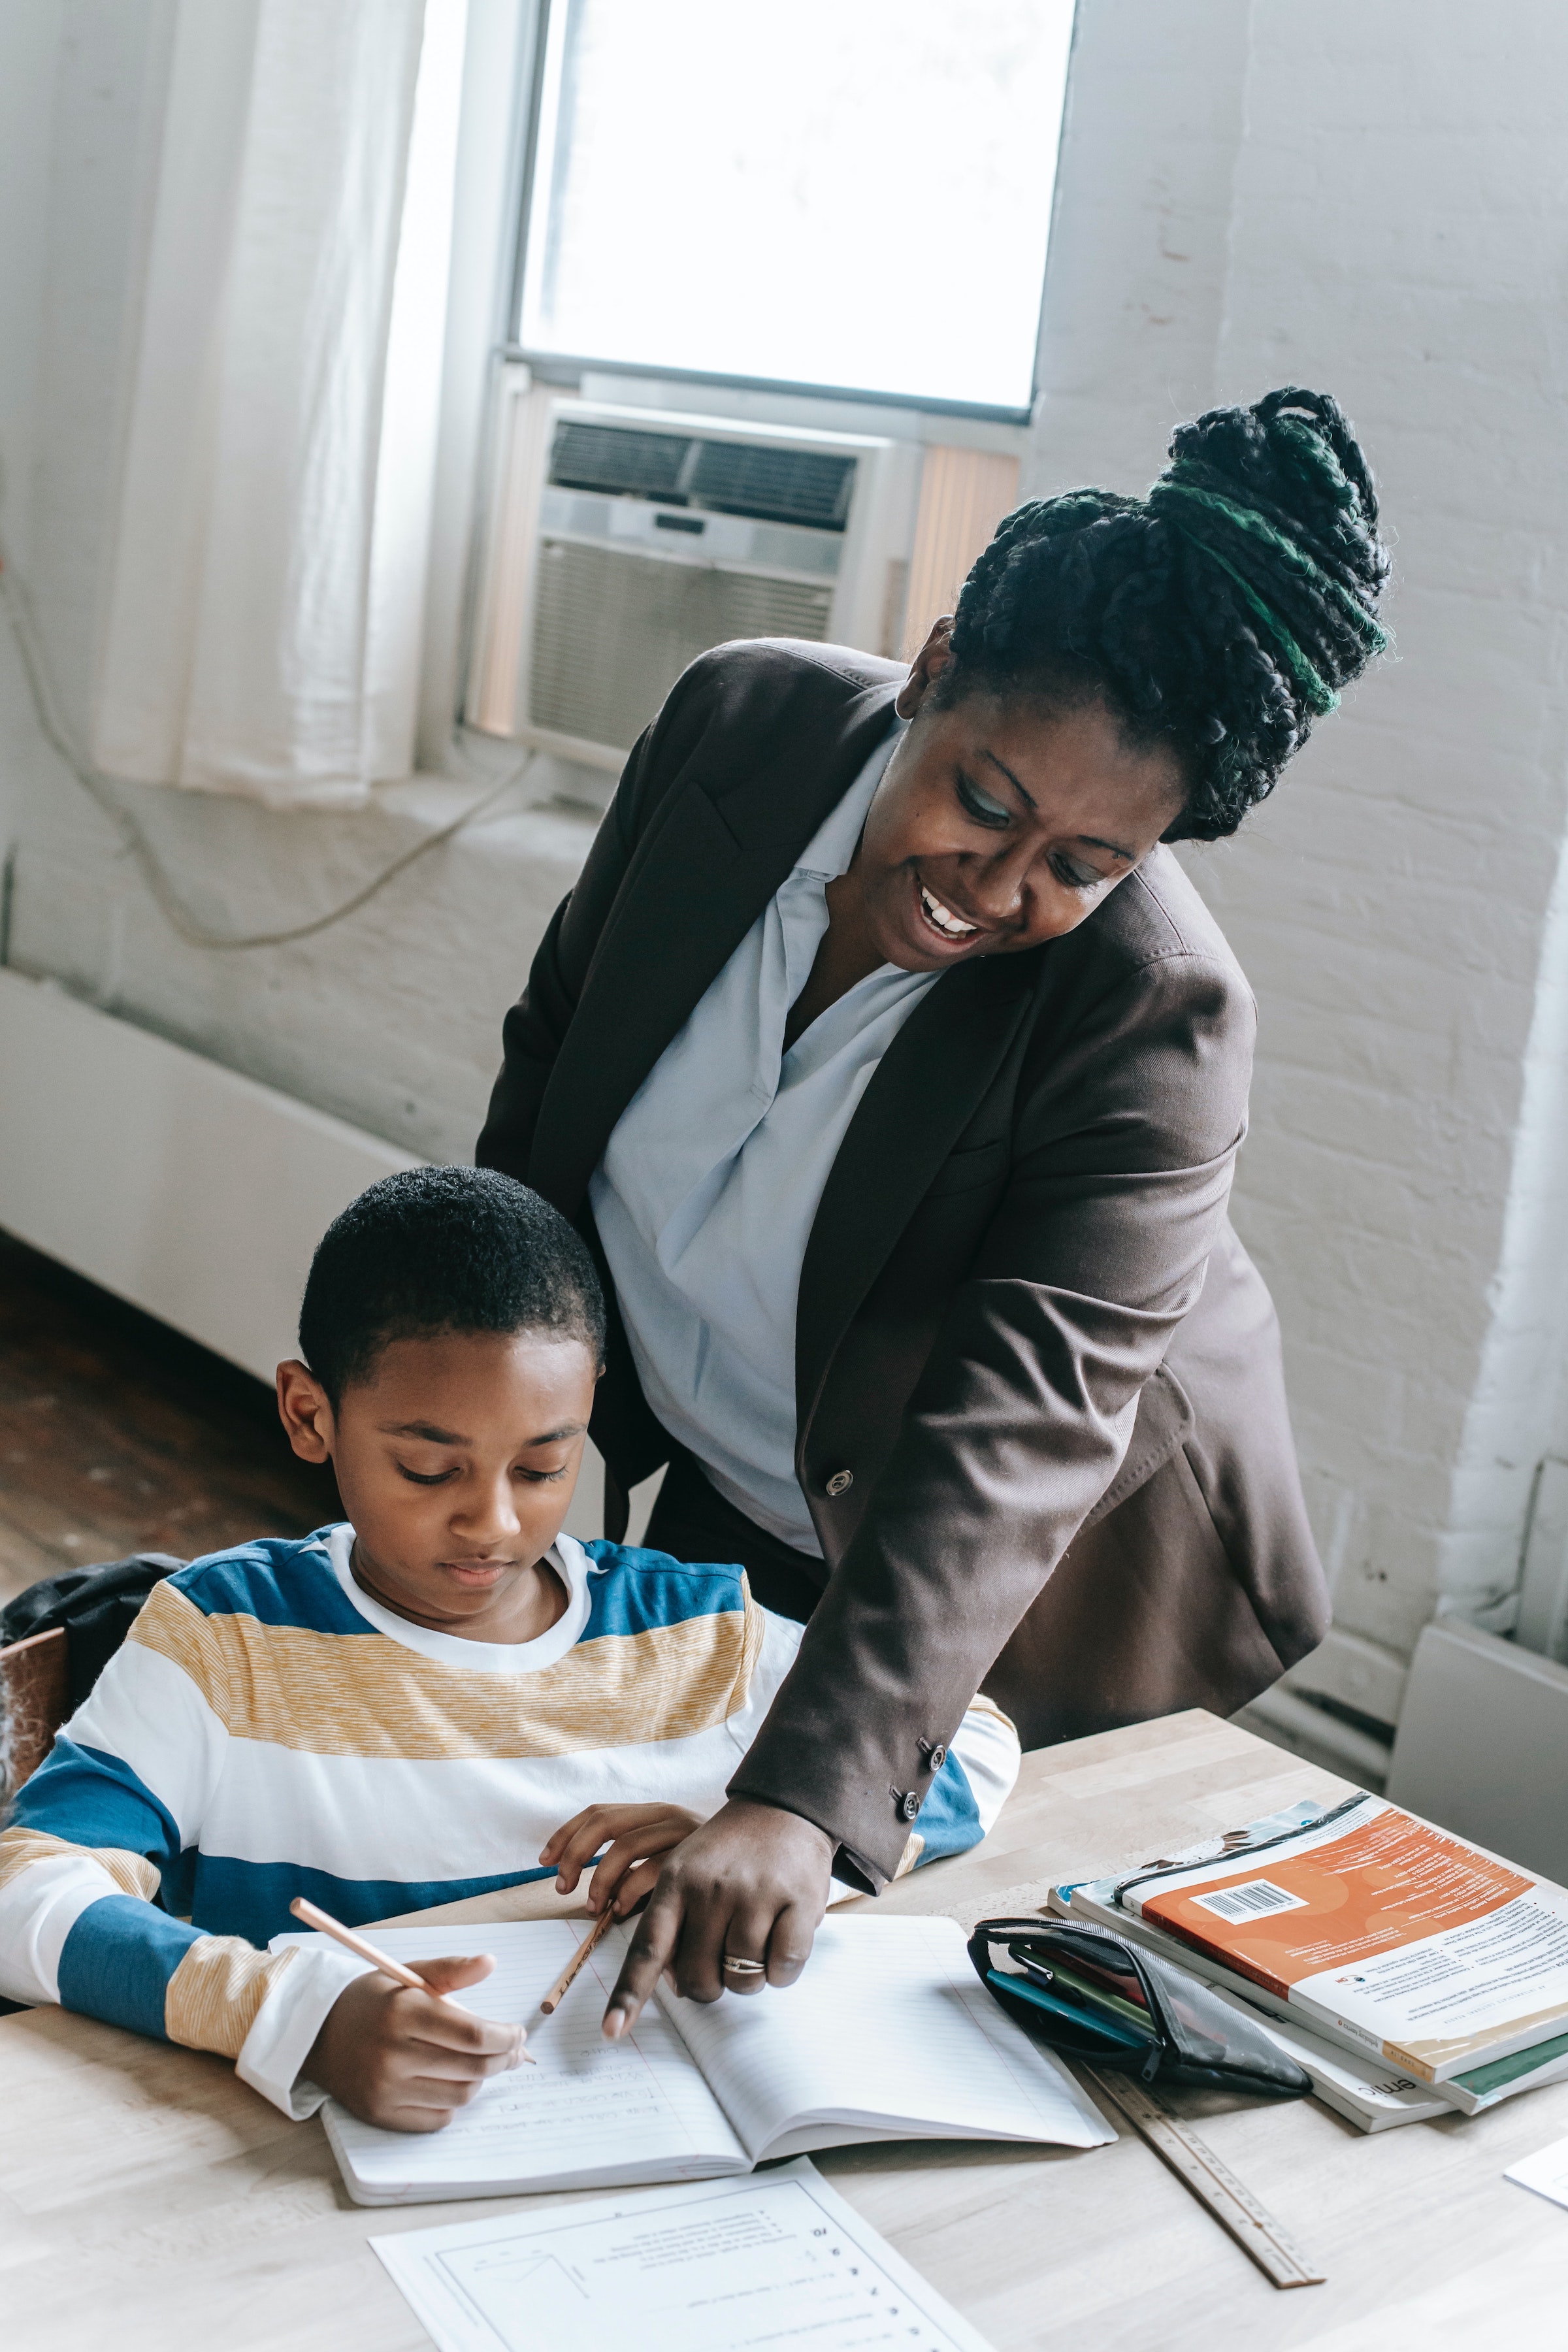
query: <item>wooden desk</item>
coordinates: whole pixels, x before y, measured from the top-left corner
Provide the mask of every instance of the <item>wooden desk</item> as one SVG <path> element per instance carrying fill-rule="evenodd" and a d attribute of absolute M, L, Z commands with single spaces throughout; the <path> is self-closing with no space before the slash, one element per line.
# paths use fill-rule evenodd
<path fill-rule="evenodd" d="M 819 2162 L 835 2184 L 1003 2352 L 1406 2352 L 1409 2347 L 1555 2346 L 1568 2336 L 1568 2213 L 1502 2180 L 1504 2167 L 1568 2131 L 1568 2084 L 1530 2094 L 1477 2119 L 1447 2118 L 1367 2138 L 1312 2102 L 1268 2105 L 1194 2092 L 1170 2095 L 1330 2273 L 1326 2285 L 1275 2291 L 1134 2136 L 1085 2154 L 947 2143 L 826 2152 Z M 56 2011 L 0 2020 L 0 2335 L 25 2352 L 427 2352 L 427 2340 L 365 2243 L 369 2236 L 502 2210 L 502 2202 L 364 2212 L 347 2202 L 319 2124 L 289 2125 L 215 2058 L 166 2047 Z M 976 1854 L 933 1866 L 881 1897 L 883 1908 L 974 1917 L 1037 1906 L 1052 1881 L 1116 1869 L 1303 1796 L 1337 1797 L 1346 1784 L 1196 1711 L 1031 1756 L 1001 1824 Z M 567 1907 L 534 1895 L 447 1907 L 468 1918 Z"/>

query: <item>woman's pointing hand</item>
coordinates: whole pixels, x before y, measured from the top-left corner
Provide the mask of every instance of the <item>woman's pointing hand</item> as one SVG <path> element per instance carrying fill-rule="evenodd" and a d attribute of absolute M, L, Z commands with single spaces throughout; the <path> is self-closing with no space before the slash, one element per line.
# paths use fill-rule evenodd
<path fill-rule="evenodd" d="M 801 1815 L 738 1798 L 688 1837 L 669 1854 L 635 1935 L 605 2011 L 604 2032 L 613 2040 L 629 2029 L 667 1970 L 680 1995 L 707 2003 L 725 1991 L 749 1991 L 792 1983 L 806 1963 L 828 1896 L 833 1844 L 827 1834 Z"/>

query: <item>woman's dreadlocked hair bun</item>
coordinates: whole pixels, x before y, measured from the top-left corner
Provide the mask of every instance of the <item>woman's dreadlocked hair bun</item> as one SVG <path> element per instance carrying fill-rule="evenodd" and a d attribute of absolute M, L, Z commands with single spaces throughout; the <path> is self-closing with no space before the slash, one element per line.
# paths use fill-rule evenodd
<path fill-rule="evenodd" d="M 1143 501 L 1090 489 L 1025 505 L 1005 519 L 964 583 L 952 630 L 952 662 L 940 678 L 939 701 L 945 706 L 975 690 L 1104 701 L 1134 743 L 1170 745 L 1189 780 L 1187 807 L 1165 837 L 1215 839 L 1233 833 L 1345 686 L 1387 645 L 1374 611 L 1389 568 L 1370 470 L 1338 404 L 1326 394 L 1286 387 L 1248 407 L 1211 411 L 1174 434 L 1170 464 Z"/>

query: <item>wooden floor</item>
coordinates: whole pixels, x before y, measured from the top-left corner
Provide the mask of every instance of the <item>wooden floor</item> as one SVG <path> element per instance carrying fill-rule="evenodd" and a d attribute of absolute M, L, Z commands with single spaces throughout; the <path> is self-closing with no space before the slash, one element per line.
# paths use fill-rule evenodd
<path fill-rule="evenodd" d="M 270 1392 L 260 1382 L 0 1234 L 0 1603 L 39 1578 L 151 1549 L 187 1559 L 262 1534 L 296 1535 L 341 1515 L 331 1474 L 300 1463 L 288 1448 Z"/>

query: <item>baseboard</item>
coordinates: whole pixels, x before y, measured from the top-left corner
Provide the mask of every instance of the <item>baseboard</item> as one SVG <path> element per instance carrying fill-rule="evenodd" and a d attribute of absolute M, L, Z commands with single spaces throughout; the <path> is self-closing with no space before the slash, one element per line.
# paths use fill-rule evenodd
<path fill-rule="evenodd" d="M 313 1248 L 330 1220 L 372 1181 L 419 1162 L 384 1140 L 71 997 L 55 982 L 0 971 L 0 1227 L 269 1382 L 279 1359 L 293 1352 L 299 1300 Z"/>

